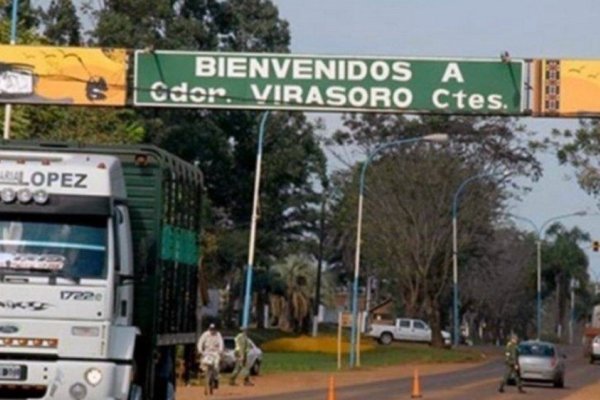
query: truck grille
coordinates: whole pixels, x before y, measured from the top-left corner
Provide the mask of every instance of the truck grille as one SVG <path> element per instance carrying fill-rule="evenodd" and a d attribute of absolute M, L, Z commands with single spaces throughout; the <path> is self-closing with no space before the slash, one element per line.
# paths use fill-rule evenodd
<path fill-rule="evenodd" d="M 0 398 L 7 399 L 20 399 L 43 398 L 45 395 L 47 390 L 47 386 L 43 385 L 4 385 L 0 384 Z"/>

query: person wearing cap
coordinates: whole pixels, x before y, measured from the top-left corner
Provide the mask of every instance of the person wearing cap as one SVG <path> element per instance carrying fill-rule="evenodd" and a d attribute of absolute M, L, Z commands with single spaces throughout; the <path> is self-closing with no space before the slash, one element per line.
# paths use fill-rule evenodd
<path fill-rule="evenodd" d="M 516 334 L 512 334 L 509 341 L 506 346 L 505 351 L 505 364 L 506 364 L 504 376 L 498 390 L 500 393 L 504 393 L 504 386 L 507 385 L 510 378 L 514 376 L 519 393 L 526 393 L 523 389 L 520 375 L 519 362 L 518 360 L 519 356 L 518 342 L 518 338 Z"/>
<path fill-rule="evenodd" d="M 230 379 L 230 385 L 235 385 L 237 376 L 241 373 L 244 378 L 244 386 L 253 386 L 253 384 L 250 380 L 250 369 L 248 363 L 249 358 L 248 356 L 251 346 L 248 339 L 246 327 L 242 327 L 240 333 L 235 338 L 235 354 L 236 360 L 235 367 Z"/>
<path fill-rule="evenodd" d="M 224 350 L 224 342 L 221 334 L 216 328 L 216 324 L 211 323 L 206 331 L 202 333 L 202 334 L 198 340 L 197 345 L 198 354 L 211 353 L 216 356 L 215 364 L 215 368 L 217 373 L 217 385 L 218 383 L 220 367 L 220 361 L 221 355 Z"/>

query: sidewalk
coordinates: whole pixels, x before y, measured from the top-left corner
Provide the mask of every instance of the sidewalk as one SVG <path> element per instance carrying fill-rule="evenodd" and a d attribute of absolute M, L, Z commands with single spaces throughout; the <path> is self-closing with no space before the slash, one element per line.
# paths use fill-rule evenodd
<path fill-rule="evenodd" d="M 213 398 L 218 399 L 226 398 L 231 400 L 245 397 L 280 394 L 303 390 L 322 389 L 325 397 L 327 390 L 329 376 L 334 375 L 336 388 L 364 383 L 411 377 L 416 367 L 421 376 L 455 371 L 463 369 L 471 368 L 478 363 L 450 363 L 446 364 L 424 364 L 404 365 L 375 368 L 371 368 L 367 370 L 345 371 L 331 373 L 323 372 L 281 373 L 272 374 L 252 378 L 255 386 L 251 387 L 237 386 L 233 387 L 228 385 L 229 374 L 221 374 L 221 386 Z M 181 400 L 196 400 L 203 395 L 203 386 L 177 387 L 177 398 Z"/>

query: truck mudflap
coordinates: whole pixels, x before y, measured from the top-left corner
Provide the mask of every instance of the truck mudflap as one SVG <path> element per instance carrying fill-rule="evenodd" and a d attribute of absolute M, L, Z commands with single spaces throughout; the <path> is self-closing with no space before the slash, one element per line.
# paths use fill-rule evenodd
<path fill-rule="evenodd" d="M 119 365 L 111 362 L 93 361 L 72 361 L 68 360 L 48 361 L 9 360 L 2 359 L 0 363 L 0 398 L 21 399 L 66 400 L 70 399 L 87 400 L 107 399 L 124 400 L 128 399 L 132 370 L 131 365 Z"/>

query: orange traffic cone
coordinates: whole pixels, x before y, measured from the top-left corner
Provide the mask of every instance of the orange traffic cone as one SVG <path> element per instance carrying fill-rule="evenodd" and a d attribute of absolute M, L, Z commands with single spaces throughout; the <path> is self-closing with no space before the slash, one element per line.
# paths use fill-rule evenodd
<path fill-rule="evenodd" d="M 420 398 L 422 397 L 421 393 L 418 369 L 415 368 L 414 372 L 413 385 L 412 393 L 411 398 Z"/>
<path fill-rule="evenodd" d="M 327 400 L 334 400 L 336 399 L 335 392 L 334 377 L 332 376 L 330 376 L 329 380 L 329 384 Z"/>

